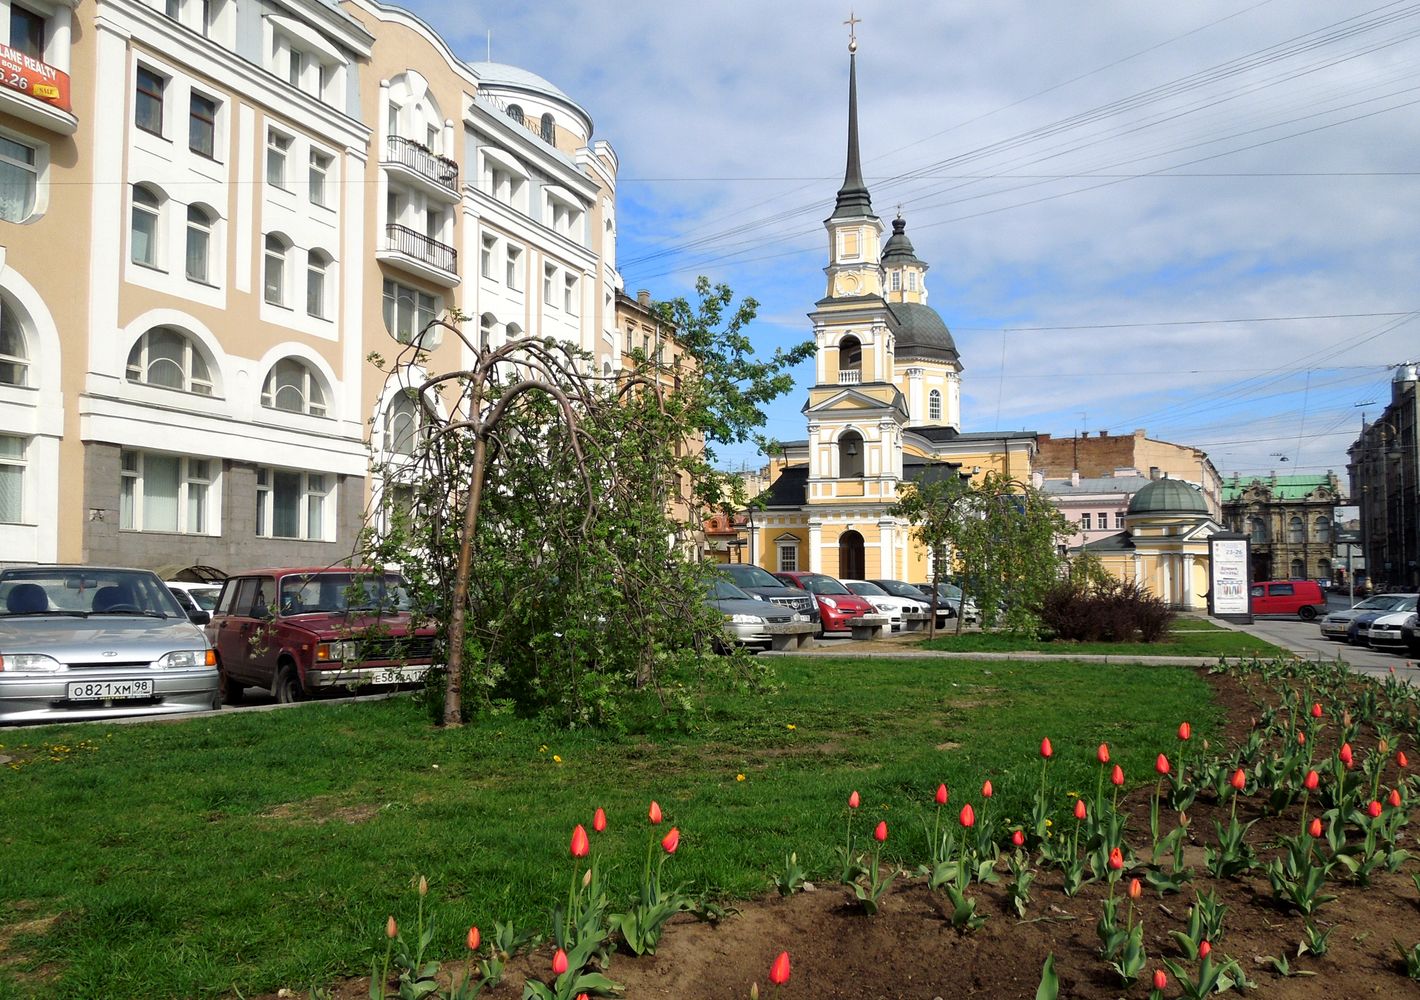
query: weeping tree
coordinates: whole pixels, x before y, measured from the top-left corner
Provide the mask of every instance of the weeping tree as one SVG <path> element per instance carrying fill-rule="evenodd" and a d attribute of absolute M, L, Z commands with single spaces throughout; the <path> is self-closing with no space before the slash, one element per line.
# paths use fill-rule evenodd
<path fill-rule="evenodd" d="M 446 671 L 432 693 L 442 723 L 455 726 L 480 707 L 502 704 L 524 713 L 547 713 L 572 724 L 611 722 L 629 692 L 652 688 L 663 707 L 687 706 L 706 681 L 754 679 L 742 658 L 711 656 L 722 622 L 702 599 L 705 578 L 690 542 L 711 497 L 718 502 L 734 484 L 713 468 L 713 443 L 749 434 L 764 421 L 756 403 L 773 398 L 782 371 L 799 356 L 780 351 L 768 362 L 755 361 L 743 328 L 754 316 L 752 299 L 727 316 L 728 288 L 710 295 L 719 306 L 695 308 L 679 300 L 660 307 L 663 318 L 680 318 L 678 369 L 638 353 L 633 368 L 605 378 L 594 373 L 591 359 L 562 341 L 525 337 L 495 345 L 467 337 L 458 318 L 433 323 L 460 339 L 473 363 L 457 371 L 431 372 L 416 342 L 389 364 L 374 359 L 415 407 L 419 428 L 401 455 L 384 463 L 377 518 L 368 543 L 382 561 L 400 564 L 427 615 L 440 626 Z M 721 424 L 705 432 L 707 415 L 718 415 Z"/>

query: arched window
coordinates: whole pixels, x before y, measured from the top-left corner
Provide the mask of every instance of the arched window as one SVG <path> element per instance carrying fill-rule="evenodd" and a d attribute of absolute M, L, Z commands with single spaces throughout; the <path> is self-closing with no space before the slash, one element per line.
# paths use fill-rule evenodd
<path fill-rule="evenodd" d="M 15 386 L 26 386 L 28 382 L 29 356 L 22 318 L 20 314 L 4 295 L 0 295 L 0 384 Z"/>
<path fill-rule="evenodd" d="M 1301 517 L 1294 516 L 1289 519 L 1288 526 L 1288 543 L 1295 544 L 1301 543 L 1305 541 L 1305 532 L 1304 523 Z"/>
<path fill-rule="evenodd" d="M 514 104 L 507 105 L 506 113 L 509 118 L 520 125 L 525 124 L 525 116 L 523 110 L 520 105 Z"/>
<path fill-rule="evenodd" d="M 424 422 L 421 418 L 420 408 L 414 391 L 406 390 L 393 397 L 387 407 L 384 427 L 386 452 L 395 455 L 412 456 Z"/>
<path fill-rule="evenodd" d="M 523 331 L 519 324 L 510 322 L 506 328 L 506 339 L 511 341 L 519 338 L 523 336 Z"/>
<path fill-rule="evenodd" d="M 1332 535 L 1332 523 L 1330 518 L 1323 515 L 1316 518 L 1313 525 L 1313 540 L 1320 542 L 1327 542 L 1331 541 Z"/>
<path fill-rule="evenodd" d="M 839 374 L 839 384 L 854 384 L 861 382 L 862 356 L 862 344 L 856 336 L 848 335 L 841 339 L 838 346 Z"/>
<path fill-rule="evenodd" d="M 127 381 L 210 396 L 214 390 L 207 363 L 193 339 L 175 328 L 159 326 L 150 330 L 139 339 L 130 352 L 126 368 Z"/>
<path fill-rule="evenodd" d="M 263 282 L 263 292 L 266 303 L 283 307 L 286 302 L 286 273 L 287 255 L 291 244 L 278 234 L 268 234 L 265 238 Z"/>
<path fill-rule="evenodd" d="M 205 284 L 211 284 L 210 269 L 210 255 L 213 226 L 213 216 L 201 206 L 191 204 L 187 211 L 186 252 L 186 275 L 189 280 Z"/>
<path fill-rule="evenodd" d="M 554 143 L 555 135 L 555 122 L 552 113 L 544 113 L 540 119 L 540 135 L 543 141 L 550 144 Z"/>
<path fill-rule="evenodd" d="M 862 436 L 858 432 L 850 430 L 843 433 L 838 440 L 839 456 L 839 478 L 861 478 L 864 474 L 864 444 Z"/>
<path fill-rule="evenodd" d="M 1290 579 L 1301 579 L 1305 578 L 1305 565 L 1302 559 L 1292 559 L 1290 566 Z"/>
<path fill-rule="evenodd" d="M 842 533 L 839 538 L 839 576 L 844 579 L 854 580 L 861 579 L 866 575 L 864 552 L 865 548 L 863 536 L 859 532 L 850 529 Z"/>
<path fill-rule="evenodd" d="M 942 396 L 940 390 L 934 389 L 930 391 L 928 399 L 928 419 L 931 421 L 940 421 L 942 418 Z"/>
<path fill-rule="evenodd" d="M 130 245 L 131 259 L 134 263 L 155 268 L 159 266 L 159 239 L 162 198 L 155 190 L 145 185 L 138 185 L 133 190 L 132 196 Z"/>
<path fill-rule="evenodd" d="M 1328 559 L 1321 559 L 1318 563 L 1318 575 L 1320 579 L 1331 580 L 1332 576 L 1332 562 Z"/>
<path fill-rule="evenodd" d="M 327 412 L 326 398 L 320 380 L 309 364 L 296 358 L 285 358 L 275 364 L 268 375 L 262 389 L 261 402 L 264 407 L 296 413 L 304 413 L 314 416 L 325 416 Z"/>
<path fill-rule="evenodd" d="M 485 345 L 491 343 L 492 336 L 497 324 L 496 317 L 490 313 L 483 313 L 480 318 L 480 343 Z"/>
<path fill-rule="evenodd" d="M 1248 530 L 1252 543 L 1257 544 L 1266 544 L 1269 540 L 1266 522 L 1262 518 L 1256 517 L 1252 517 L 1248 519 Z"/>
<path fill-rule="evenodd" d="M 308 254 L 306 296 L 306 309 L 309 316 L 323 319 L 328 318 L 327 303 L 327 274 L 332 258 L 321 250 L 313 250 Z"/>

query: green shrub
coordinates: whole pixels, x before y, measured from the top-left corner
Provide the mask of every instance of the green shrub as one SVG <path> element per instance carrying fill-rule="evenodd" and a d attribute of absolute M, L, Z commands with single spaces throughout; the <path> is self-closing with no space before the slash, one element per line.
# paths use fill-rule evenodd
<path fill-rule="evenodd" d="M 1093 581 L 1085 587 L 1076 582 L 1062 581 L 1047 593 L 1042 605 L 1041 616 L 1044 630 L 1050 638 L 1069 641 L 1094 642 L 1158 642 L 1166 636 L 1174 614 L 1163 600 L 1151 594 L 1141 584 L 1110 579 Z"/>

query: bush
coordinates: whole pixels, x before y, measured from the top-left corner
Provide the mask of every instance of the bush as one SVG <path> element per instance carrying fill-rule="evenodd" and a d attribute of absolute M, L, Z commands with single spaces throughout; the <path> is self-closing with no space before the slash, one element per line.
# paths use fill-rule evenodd
<path fill-rule="evenodd" d="M 1086 642 L 1159 642 L 1166 634 L 1175 614 L 1163 600 L 1151 594 L 1139 584 L 1110 579 L 1085 586 L 1069 581 L 1060 582 L 1046 594 L 1040 611 L 1044 629 L 1053 639 Z"/>

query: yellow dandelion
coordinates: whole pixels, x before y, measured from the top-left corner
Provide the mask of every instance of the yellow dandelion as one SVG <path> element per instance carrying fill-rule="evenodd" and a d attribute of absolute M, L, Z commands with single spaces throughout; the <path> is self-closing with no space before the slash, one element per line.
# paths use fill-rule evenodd
<path fill-rule="evenodd" d="M 562 758 L 558 755 L 554 754 L 552 758 L 553 761 L 560 764 L 562 762 Z"/>
<path fill-rule="evenodd" d="M 742 782 L 746 780 L 746 775 L 743 773 L 737 773 L 735 780 L 738 782 Z"/>
<path fill-rule="evenodd" d="M 796 724 L 787 724 L 786 727 L 787 730 L 792 731 L 796 730 Z"/>
<path fill-rule="evenodd" d="M 548 751 L 548 746 L 544 744 L 539 747 L 539 752 L 542 753 Z"/>
<path fill-rule="evenodd" d="M 1049 819 L 1046 819 L 1045 824 L 1047 828 L 1053 827 L 1053 821 Z"/>

